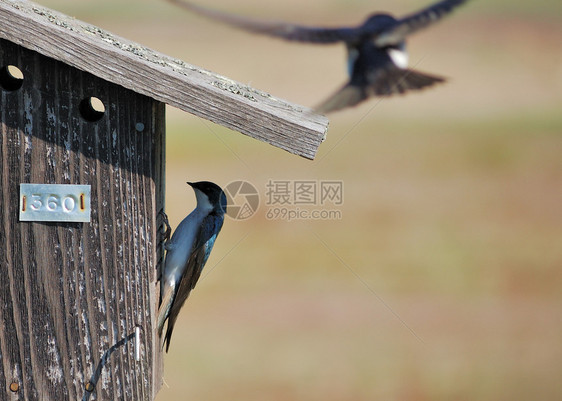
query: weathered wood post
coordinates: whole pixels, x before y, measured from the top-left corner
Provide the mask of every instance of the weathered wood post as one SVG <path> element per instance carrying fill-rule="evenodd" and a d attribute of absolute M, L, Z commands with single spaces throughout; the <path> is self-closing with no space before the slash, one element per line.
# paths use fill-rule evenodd
<path fill-rule="evenodd" d="M 307 158 L 313 158 L 327 130 L 327 119 L 235 82 L 168 57 L 84 23 L 26 1 L 0 0 L 0 273 L 0 400 L 153 400 L 160 386 L 162 374 L 161 342 L 154 330 L 155 311 L 158 303 L 157 270 L 162 257 L 159 211 L 164 208 L 165 102 Z"/>
<path fill-rule="evenodd" d="M 13 399 L 46 400 L 87 399 L 89 394 L 96 393 L 96 399 L 151 399 L 159 381 L 158 342 L 152 329 L 152 320 L 155 304 L 155 275 L 159 254 L 156 215 L 163 207 L 164 104 L 3 40 L 0 49 L 0 65 L 17 64 L 23 74 L 22 88 L 1 92 L 0 193 L 0 252 L 2 275 L 0 286 L 2 331 L 0 335 L 0 349 L 2 364 L 0 380 L 13 395 Z M 65 193 L 37 191 L 24 202 L 20 189 L 20 183 L 88 184 L 92 190 L 84 201 L 91 209 L 89 222 L 41 221 L 20 221 L 19 215 L 25 205 L 48 217 L 50 210 L 62 209 Z M 103 360 L 103 356 L 122 340 L 133 334 L 139 325 L 141 360 L 135 361 L 134 341 L 124 344 Z M 87 101 L 91 97 L 102 99 L 107 109 L 97 117 Z M 76 204 L 66 204 L 67 211 L 80 206 Z M 9 86 L 9 77 L 3 76 L 4 86 Z"/>

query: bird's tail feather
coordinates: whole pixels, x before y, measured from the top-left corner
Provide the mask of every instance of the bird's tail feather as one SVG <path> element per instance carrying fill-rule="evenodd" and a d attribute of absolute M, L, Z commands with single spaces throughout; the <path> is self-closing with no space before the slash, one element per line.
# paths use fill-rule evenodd
<path fill-rule="evenodd" d="M 401 94 L 413 90 L 420 90 L 438 83 L 445 82 L 444 78 L 423 73 L 409 69 L 389 68 L 391 69 L 380 70 L 370 84 L 363 84 L 349 83 L 345 85 L 325 101 L 316 107 L 315 110 L 320 113 L 327 113 L 354 106 L 368 98 L 374 96 L 389 96 L 397 94 Z"/>
<path fill-rule="evenodd" d="M 166 334 L 164 339 L 163 346 L 163 348 L 165 344 L 165 350 L 167 354 L 168 350 L 168 349 L 170 345 L 171 337 L 178 314 L 174 314 L 170 315 L 168 320 Z"/>
<path fill-rule="evenodd" d="M 157 323 L 158 335 L 161 336 L 166 319 L 169 315 L 170 310 L 173 299 L 173 295 L 174 293 L 173 288 L 169 288 L 162 296 L 162 297 L 157 317 Z"/>
<path fill-rule="evenodd" d="M 438 83 L 445 82 L 444 78 L 419 72 L 411 69 L 390 68 L 382 70 L 377 73 L 378 76 L 373 81 L 369 88 L 372 96 L 388 96 L 396 94 L 402 94 L 408 91 L 415 90 L 420 90 Z"/>
<path fill-rule="evenodd" d="M 157 321 L 157 328 L 159 337 L 161 337 L 166 319 L 167 321 L 167 327 L 166 332 L 162 346 L 168 352 L 171 336 L 177 315 L 170 314 L 171 309 L 172 297 L 173 291 L 168 291 L 164 296 L 158 312 Z"/>

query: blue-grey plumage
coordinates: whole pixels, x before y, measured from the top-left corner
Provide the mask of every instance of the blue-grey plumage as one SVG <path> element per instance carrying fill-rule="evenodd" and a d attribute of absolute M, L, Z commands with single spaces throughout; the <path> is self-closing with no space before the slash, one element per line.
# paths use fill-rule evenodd
<path fill-rule="evenodd" d="M 444 78 L 423 73 L 408 68 L 408 57 L 405 43 L 406 37 L 437 22 L 468 0 L 443 0 L 415 13 L 399 19 L 384 13 L 373 14 L 361 25 L 354 27 L 324 28 L 320 27 L 309 27 L 280 22 L 259 21 L 202 7 L 183 0 L 167 0 L 173 3 L 194 12 L 251 32 L 272 36 L 291 41 L 325 44 L 344 42 L 348 51 L 348 65 L 349 81 L 337 92 L 316 108 L 317 112 L 326 113 L 355 105 L 372 96 L 388 96 L 425 88 L 440 82 L 445 82 Z"/>
<path fill-rule="evenodd" d="M 157 320 L 158 335 L 161 335 L 166 321 L 168 322 L 164 341 L 167 353 L 175 323 L 179 312 L 199 278 L 223 224 L 227 203 L 225 194 L 219 186 L 211 182 L 204 181 L 193 183 L 187 182 L 194 190 L 197 201 L 197 206 L 178 226 L 170 239 L 165 245 L 167 253 L 160 280 L 160 305 Z"/>

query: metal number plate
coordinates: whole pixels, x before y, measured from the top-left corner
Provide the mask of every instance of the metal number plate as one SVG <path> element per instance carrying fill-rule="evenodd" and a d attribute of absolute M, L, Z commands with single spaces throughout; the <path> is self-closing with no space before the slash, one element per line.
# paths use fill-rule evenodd
<path fill-rule="evenodd" d="M 90 185 L 45 184 L 20 184 L 20 221 L 40 221 L 63 222 L 90 222 L 90 193 L 91 189 Z"/>

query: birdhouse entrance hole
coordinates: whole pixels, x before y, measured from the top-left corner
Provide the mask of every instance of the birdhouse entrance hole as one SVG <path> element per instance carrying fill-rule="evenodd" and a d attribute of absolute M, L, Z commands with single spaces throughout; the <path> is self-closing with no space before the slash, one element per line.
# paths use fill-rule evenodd
<path fill-rule="evenodd" d="M 0 85 L 4 90 L 9 91 L 14 91 L 20 89 L 23 84 L 24 77 L 22 71 L 17 67 L 13 65 L 8 65 L 0 68 Z"/>
<path fill-rule="evenodd" d="M 87 97 L 80 102 L 79 109 L 81 116 L 87 121 L 91 122 L 95 122 L 101 119 L 105 113 L 105 106 L 103 102 L 99 98 L 95 97 Z"/>

